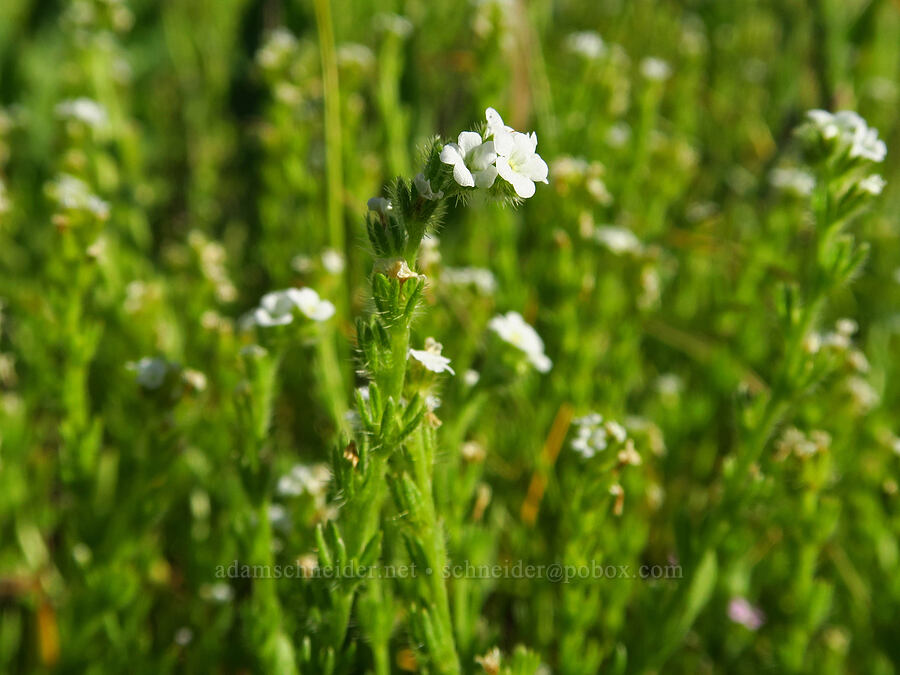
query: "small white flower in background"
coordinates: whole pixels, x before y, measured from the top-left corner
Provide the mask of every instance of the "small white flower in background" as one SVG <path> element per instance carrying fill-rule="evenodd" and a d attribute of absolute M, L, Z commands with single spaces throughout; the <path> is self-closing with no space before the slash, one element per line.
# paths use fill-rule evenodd
<path fill-rule="evenodd" d="M 474 370 L 470 369 L 465 372 L 463 376 L 463 380 L 466 386 L 473 387 L 477 384 L 480 379 L 480 374 Z"/>
<path fill-rule="evenodd" d="M 157 389 L 162 385 L 171 366 L 165 359 L 153 357 L 144 357 L 138 361 L 126 364 L 126 367 L 136 373 L 136 380 L 139 385 L 147 389 L 153 390 Z"/>
<path fill-rule="evenodd" d="M 296 37 L 290 32 L 284 28 L 278 28 L 273 30 L 264 44 L 257 53 L 256 58 L 258 63 L 265 68 L 275 68 L 287 61 L 296 48 L 298 43 Z"/>
<path fill-rule="evenodd" d="M 413 358 L 424 366 L 427 370 L 437 373 L 448 372 L 455 374 L 454 370 L 450 366 L 450 359 L 441 355 L 442 349 L 442 345 L 430 337 L 425 340 L 425 350 L 409 349 L 409 356 Z"/>
<path fill-rule="evenodd" d="M 180 646 L 186 646 L 193 640 L 193 631 L 189 627 L 183 626 L 176 631 L 174 635 L 174 642 Z"/>
<path fill-rule="evenodd" d="M 608 446 L 608 432 L 602 425 L 603 420 L 602 416 L 596 413 L 592 413 L 574 420 L 577 430 L 574 438 L 571 442 L 571 447 L 586 459 L 590 459 L 598 452 L 604 451 Z"/>
<path fill-rule="evenodd" d="M 392 33 L 398 37 L 405 38 L 409 36 L 413 30 L 413 25 L 411 21 L 405 17 L 394 13 L 379 13 L 374 18 L 374 24 L 377 29 Z"/>
<path fill-rule="evenodd" d="M 873 195 L 880 195 L 887 182 L 879 174 L 872 174 L 865 178 L 859 182 L 859 188 L 864 191 Z"/>
<path fill-rule="evenodd" d="M 602 37 L 597 33 L 593 31 L 579 31 L 571 34 L 567 36 L 565 42 L 566 46 L 570 51 L 583 57 L 589 60 L 596 60 L 606 55 L 607 49 Z"/>
<path fill-rule="evenodd" d="M 346 43 L 338 46 L 336 52 L 338 64 L 343 67 L 351 66 L 359 68 L 361 70 L 367 70 L 373 66 L 375 59 L 373 51 L 364 45 L 356 43 Z"/>
<path fill-rule="evenodd" d="M 848 337 L 852 337 L 859 329 L 858 323 L 853 318 L 841 318 L 836 321 L 835 325 L 835 329 L 838 334 Z"/>
<path fill-rule="evenodd" d="M 617 459 L 621 465 L 638 466 L 642 464 L 642 459 L 638 452 L 636 451 L 634 443 L 631 439 L 627 439 L 622 450 L 617 454 Z"/>
<path fill-rule="evenodd" d="M 182 376 L 185 383 L 194 390 L 198 392 L 204 391 L 207 387 L 207 379 L 204 373 L 191 369 L 187 369 L 183 371 Z"/>
<path fill-rule="evenodd" d="M 91 214 L 101 220 L 105 220 L 109 215 L 110 207 L 107 203 L 92 193 L 85 182 L 68 174 L 60 174 L 48 187 L 48 192 L 58 205 L 65 209 L 83 211 Z"/>
<path fill-rule="evenodd" d="M 501 177 L 512 185 L 519 197 L 524 198 L 529 198 L 535 194 L 535 182 L 548 183 L 548 167 L 546 163 L 536 152 L 537 140 L 537 133 L 526 134 L 518 132 L 508 132 L 504 131 L 497 131 L 494 136 L 494 145 L 497 154 L 496 161 L 496 171 Z"/>
<path fill-rule="evenodd" d="M 631 136 L 631 128 L 626 122 L 620 122 L 613 125 L 608 129 L 605 137 L 606 141 L 611 147 L 618 148 L 624 147 L 628 142 Z"/>
<path fill-rule="evenodd" d="M 440 407 L 443 401 L 438 397 L 434 395 L 427 395 L 425 398 L 425 404 L 428 411 L 432 412 Z"/>
<path fill-rule="evenodd" d="M 422 268 L 426 269 L 440 263 L 441 259 L 441 255 L 439 247 L 440 240 L 435 234 L 428 234 L 423 239 L 421 244 L 419 258 Z"/>
<path fill-rule="evenodd" d="M 436 193 L 433 191 L 429 180 L 425 178 L 424 174 L 421 172 L 415 176 L 414 183 L 420 195 L 426 200 L 433 201 L 441 199 L 444 195 L 443 191 L 439 191 Z"/>
<path fill-rule="evenodd" d="M 306 287 L 298 290 L 296 288 L 290 297 L 300 311 L 308 318 L 315 321 L 325 321 L 331 318 L 335 312 L 335 306 L 329 301 L 320 298 L 317 292 L 310 288 Z"/>
<path fill-rule="evenodd" d="M 494 142 L 490 141 L 483 141 L 480 134 L 470 131 L 465 131 L 459 134 L 457 143 L 448 143 L 443 146 L 440 155 L 441 162 L 453 166 L 453 172 L 454 180 L 463 187 L 471 187 L 488 188 L 492 186 L 496 178 L 498 170 L 494 163 L 497 159 Z"/>
<path fill-rule="evenodd" d="M 345 268 L 345 260 L 343 254 L 336 250 L 331 248 L 325 248 L 321 254 L 322 267 L 329 273 L 335 275 L 341 274 Z"/>
<path fill-rule="evenodd" d="M 489 323 L 489 328 L 499 336 L 502 340 L 524 352 L 530 362 L 540 373 L 547 373 L 552 367 L 552 361 L 545 355 L 543 342 L 537 333 L 523 318 L 518 312 L 511 311 L 503 315 L 498 315 L 492 318 Z"/>
<path fill-rule="evenodd" d="M 616 421 L 610 420 L 606 422 L 605 427 L 606 431 L 619 443 L 624 443 L 627 437 L 627 433 L 624 427 Z"/>
<path fill-rule="evenodd" d="M 800 196 L 807 196 L 811 194 L 815 186 L 815 178 L 807 172 L 802 170 L 790 168 L 776 168 L 769 174 L 769 181 L 772 186 L 794 194 Z"/>
<path fill-rule="evenodd" d="M 199 591 L 200 598 L 206 600 L 224 604 L 232 600 L 234 593 L 232 588 L 227 582 L 217 582 L 212 584 L 205 584 L 200 586 Z"/>
<path fill-rule="evenodd" d="M 639 239 L 629 230 L 625 228 L 614 226 L 597 226 L 594 231 L 594 237 L 596 241 L 607 248 L 616 255 L 621 255 L 625 253 L 637 254 L 641 252 L 643 248 Z"/>
<path fill-rule="evenodd" d="M 293 320 L 293 311 L 295 304 L 290 296 L 295 289 L 288 289 L 268 293 L 262 297 L 259 307 L 254 310 L 252 316 L 256 325 L 263 327 L 270 327 L 290 324 Z"/>
<path fill-rule="evenodd" d="M 368 200 L 367 205 L 369 210 L 379 214 L 385 220 L 389 214 L 393 209 L 392 203 L 389 199 L 381 197 L 373 197 Z"/>
<path fill-rule="evenodd" d="M 308 493 L 318 500 L 323 497 L 331 477 L 330 469 L 324 464 L 316 464 L 311 466 L 296 464 L 289 472 L 278 480 L 276 488 L 277 495 L 295 497 Z"/>
<path fill-rule="evenodd" d="M 736 597 L 731 599 L 728 605 L 727 613 L 730 620 L 735 623 L 739 624 L 751 631 L 755 631 L 762 627 L 765 622 L 765 616 L 761 610 L 754 606 L 744 598 L 740 597 Z"/>
<path fill-rule="evenodd" d="M 313 268 L 314 264 L 313 260 L 309 256 L 302 254 L 298 254 L 291 259 L 291 268 L 295 271 L 301 274 L 309 273 Z"/>
<path fill-rule="evenodd" d="M 83 97 L 65 101 L 58 104 L 55 109 L 57 116 L 68 119 L 73 119 L 79 121 L 92 128 L 100 128 L 106 125 L 108 121 L 108 114 L 106 108 L 97 102 L 87 98 Z"/>
<path fill-rule="evenodd" d="M 482 268 L 470 267 L 456 268 L 448 267 L 441 270 L 441 281 L 449 285 L 464 286 L 473 286 L 480 292 L 486 295 L 491 295 L 496 291 L 497 283 L 493 274 L 490 270 Z"/>
<path fill-rule="evenodd" d="M 640 70 L 642 75 L 649 80 L 659 82 L 667 80 L 671 74 L 671 67 L 667 62 L 661 59 L 653 57 L 646 57 L 640 63 Z"/>
<path fill-rule="evenodd" d="M 290 324 L 293 320 L 293 312 L 295 308 L 308 318 L 315 321 L 325 321 L 335 314 L 335 307 L 331 302 L 321 299 L 316 291 L 310 288 L 292 288 L 268 293 L 262 297 L 259 307 L 252 312 L 252 323 L 262 327 L 280 326 Z"/>
<path fill-rule="evenodd" d="M 270 504 L 268 510 L 268 516 L 271 524 L 277 527 L 283 528 L 289 526 L 289 517 L 286 508 L 279 504 Z"/>

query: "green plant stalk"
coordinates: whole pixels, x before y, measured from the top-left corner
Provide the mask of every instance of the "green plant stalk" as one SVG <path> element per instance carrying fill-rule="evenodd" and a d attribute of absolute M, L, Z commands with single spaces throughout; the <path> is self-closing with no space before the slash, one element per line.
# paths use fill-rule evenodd
<path fill-rule="evenodd" d="M 339 80 L 330 0 L 314 0 L 314 5 L 319 41 L 319 46 L 323 75 L 325 110 L 326 177 L 327 185 L 327 221 L 330 240 L 329 245 L 341 253 L 345 252 L 345 235 L 342 214 L 342 141 Z"/>
<path fill-rule="evenodd" d="M 425 571 L 431 598 L 431 603 L 434 608 L 433 621 L 441 623 L 442 629 L 438 632 L 448 636 L 453 636 L 453 624 L 450 611 L 448 592 L 443 573 L 448 563 L 445 540 L 441 524 L 438 519 L 434 501 L 432 482 L 435 448 L 434 430 L 425 423 L 415 431 L 409 447 L 413 468 L 414 480 L 423 498 L 422 521 L 417 535 L 424 543 L 424 550 L 428 565 Z M 430 655 L 438 673 L 460 673 L 460 666 L 457 654 L 451 637 L 448 643 L 443 644 L 442 653 Z"/>
<path fill-rule="evenodd" d="M 348 411 L 345 383 L 342 370 L 340 367 L 333 333 L 323 331 L 316 341 L 317 363 L 319 376 L 318 381 L 322 383 L 322 394 L 325 404 L 328 408 L 335 426 L 343 435 L 349 436 L 350 430 L 346 415 Z"/>

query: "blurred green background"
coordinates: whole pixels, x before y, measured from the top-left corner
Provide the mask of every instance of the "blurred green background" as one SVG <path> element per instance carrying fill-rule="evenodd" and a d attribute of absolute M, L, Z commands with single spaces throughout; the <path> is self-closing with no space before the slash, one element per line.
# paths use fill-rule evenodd
<path fill-rule="evenodd" d="M 900 659 L 900 503 L 898 495 L 900 248 L 897 243 L 900 71 L 900 4 L 890 0 L 685 1 L 603 0 L 260 1 L 240 0 L 4 0 L 0 5 L 0 454 L 0 672 L 261 672 L 256 653 L 269 618 L 254 615 L 249 580 L 216 580 L 215 567 L 243 557 L 254 522 L 237 453 L 244 372 L 239 351 L 250 342 L 236 322 L 267 290 L 309 284 L 339 307 L 327 338 L 337 349 L 339 376 L 328 381 L 316 349 L 298 344 L 285 357 L 266 459 L 273 485 L 295 465 L 327 462 L 355 385 L 351 343 L 371 266 L 362 223 L 367 200 L 394 176 L 418 173 L 422 148 L 435 133 L 450 140 L 495 106 L 516 129 L 536 130 L 551 178 L 523 208 L 452 209 L 420 266 L 434 281 L 414 342 L 436 336 L 459 374 L 445 385 L 436 499 L 446 515 L 450 557 L 455 560 L 680 564 L 690 580 L 700 572 L 691 538 L 722 498 L 724 464 L 742 439 L 742 413 L 769 390 L 785 343 L 777 312 L 783 287 L 801 284 L 811 225 L 809 198 L 777 172 L 803 166 L 793 131 L 811 108 L 858 111 L 888 144 L 883 195 L 849 228 L 872 248 L 856 281 L 833 296 L 819 323 L 825 333 L 843 316 L 860 328 L 819 387 L 791 398 L 778 427 L 829 433 L 829 450 L 811 461 L 784 461 L 774 440 L 756 468 L 746 505 L 730 521 L 707 584 L 685 606 L 671 581 L 554 584 L 518 578 L 460 582 L 452 590 L 457 644 L 465 670 L 479 673 L 474 658 L 494 646 L 528 645 L 553 672 L 739 672 L 892 673 Z M 645 461 L 626 477 L 624 513 L 611 513 L 608 495 L 584 491 L 584 464 L 551 431 L 554 421 L 593 410 L 627 422 Z M 485 323 L 508 309 L 521 312 L 544 338 L 554 369 L 474 402 L 461 375 L 485 367 Z M 286 563 L 314 550 L 313 526 L 329 516 L 336 496 L 322 487 L 280 502 L 275 555 Z M 298 650 L 315 631 L 315 591 L 302 582 L 276 582 L 286 632 Z M 108 205 L 108 217 L 83 224 L 62 216 L 52 183 L 61 172 L 77 177 Z M 163 357 L 193 385 L 159 394 L 142 390 L 126 364 L 147 356 Z M 400 607 L 388 609 L 393 668 L 411 667 Z M 746 598 L 766 616 L 755 630 L 727 617 L 734 598 Z M 548 482 L 535 520 L 521 511 L 535 474 Z M 103 106 L 96 125 L 59 105 L 83 97 Z M 488 287 L 452 281 L 461 266 L 490 270 Z M 485 448 L 484 460 L 459 463 L 463 440 Z M 363 639 L 347 672 L 371 668 Z"/>

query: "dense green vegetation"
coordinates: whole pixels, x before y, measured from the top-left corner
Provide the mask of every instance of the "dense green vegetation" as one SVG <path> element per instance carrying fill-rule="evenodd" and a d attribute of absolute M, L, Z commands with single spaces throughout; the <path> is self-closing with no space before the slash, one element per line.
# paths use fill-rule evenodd
<path fill-rule="evenodd" d="M 889 0 L 259 0 L 3 0 L 0 4 L 0 673 L 760 673 L 893 673 L 900 662 L 900 311 L 899 191 L 900 7 Z"/>

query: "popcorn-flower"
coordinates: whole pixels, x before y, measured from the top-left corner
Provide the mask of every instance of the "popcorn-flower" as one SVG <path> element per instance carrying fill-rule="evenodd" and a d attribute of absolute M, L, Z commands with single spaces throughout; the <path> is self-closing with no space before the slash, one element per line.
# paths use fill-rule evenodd
<path fill-rule="evenodd" d="M 424 350 L 409 349 L 409 356 L 413 358 L 424 366 L 428 370 L 436 373 L 449 372 L 455 375 L 455 371 L 450 367 L 450 359 L 441 355 L 442 347 L 441 343 L 436 342 L 432 337 L 426 339 Z"/>
<path fill-rule="evenodd" d="M 488 108 L 486 112 L 489 133 L 493 135 L 493 142 L 496 153 L 496 170 L 501 177 L 512 185 L 519 197 L 528 198 L 535 194 L 535 182 L 548 183 L 548 165 L 536 152 L 537 140 L 537 133 L 526 134 L 518 132 L 505 125 L 496 110 Z"/>
<path fill-rule="evenodd" d="M 872 174 L 860 181 L 859 188 L 865 192 L 875 195 L 880 195 L 886 184 L 886 182 L 883 177 L 877 174 Z"/>
<path fill-rule="evenodd" d="M 547 373 L 552 367 L 552 361 L 545 355 L 543 342 L 537 333 L 523 318 L 518 312 L 512 311 L 496 316 L 489 321 L 489 328 L 499 336 L 502 340 L 524 352 L 530 362 L 540 373 Z"/>
<path fill-rule="evenodd" d="M 260 306 L 253 311 L 252 320 L 257 326 L 268 327 L 286 325 L 292 322 L 295 308 L 308 318 L 315 321 L 325 321 L 335 314 L 335 307 L 331 302 L 321 299 L 316 291 L 310 288 L 291 288 L 283 290 L 271 292 L 264 295 L 260 302 Z"/>
<path fill-rule="evenodd" d="M 465 131 L 459 134 L 457 143 L 446 143 L 440 152 L 440 160 L 445 164 L 452 165 L 454 180 L 463 187 L 470 187 L 489 188 L 493 185 L 499 170 L 494 164 L 497 158 L 493 141 L 483 141 L 480 134 L 470 131 Z"/>

